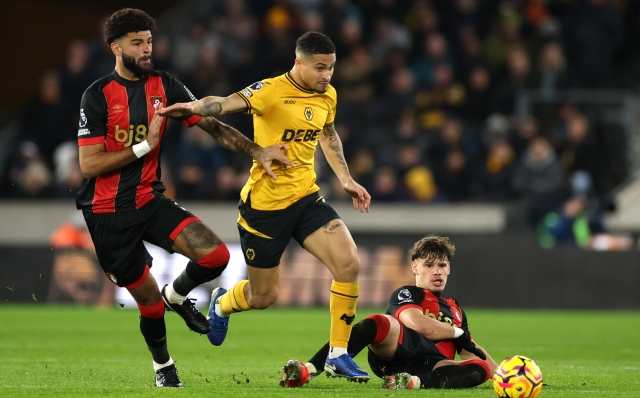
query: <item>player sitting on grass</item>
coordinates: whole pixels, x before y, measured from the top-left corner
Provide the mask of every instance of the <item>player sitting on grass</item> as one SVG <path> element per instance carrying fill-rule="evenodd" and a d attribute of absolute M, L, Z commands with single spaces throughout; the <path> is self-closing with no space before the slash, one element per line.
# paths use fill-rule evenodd
<path fill-rule="evenodd" d="M 348 344 L 348 354 L 355 357 L 365 346 L 369 348 L 368 361 L 371 368 L 376 375 L 384 379 L 382 389 L 467 388 L 482 384 L 493 374 L 497 365 L 484 349 L 474 343 L 469 332 L 466 315 L 455 299 L 441 297 L 450 272 L 450 257 L 454 254 L 455 248 L 446 237 L 428 236 L 415 243 L 411 251 L 411 267 L 416 279 L 416 286 L 403 286 L 392 293 L 387 305 L 387 315 L 375 314 L 364 319 L 354 326 Z M 328 343 L 305 364 L 291 359 L 283 368 L 285 373 L 280 383 L 284 387 L 298 387 L 307 383 L 324 369 L 328 376 L 341 376 L 325 365 Z M 453 361 L 457 351 L 461 361 Z"/>

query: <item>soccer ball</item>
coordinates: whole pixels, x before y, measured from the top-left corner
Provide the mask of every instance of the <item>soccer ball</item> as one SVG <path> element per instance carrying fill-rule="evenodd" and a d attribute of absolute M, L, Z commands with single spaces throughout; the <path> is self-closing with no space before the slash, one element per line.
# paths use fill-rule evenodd
<path fill-rule="evenodd" d="M 543 386 L 541 370 L 533 360 L 524 356 L 515 355 L 508 358 L 500 363 L 493 376 L 493 387 L 498 397 L 505 398 L 533 398 L 538 396 Z"/>

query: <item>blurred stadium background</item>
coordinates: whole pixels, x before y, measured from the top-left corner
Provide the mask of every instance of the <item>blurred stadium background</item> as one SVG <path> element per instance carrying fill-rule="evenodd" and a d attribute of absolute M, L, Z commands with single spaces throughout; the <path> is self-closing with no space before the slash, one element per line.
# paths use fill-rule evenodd
<path fill-rule="evenodd" d="M 0 30 L 10 46 L 1 64 L 4 90 L 0 103 L 0 300 L 5 303 L 131 304 L 103 277 L 73 200 L 83 180 L 78 167 L 76 138 L 80 96 L 90 83 L 113 70 L 114 59 L 100 36 L 105 17 L 121 7 L 140 7 L 158 19 L 152 58 L 156 68 L 175 74 L 197 97 L 229 94 L 263 78 L 285 73 L 293 64 L 295 39 L 303 32 L 313 29 L 327 34 L 336 42 L 338 61 L 332 83 L 338 91 L 337 127 L 353 177 L 367 188 L 373 197 L 370 215 L 356 213 L 318 151 L 317 172 L 323 195 L 338 211 L 354 235 L 362 259 L 361 306 L 383 306 L 392 288 L 411 281 L 406 253 L 413 242 L 429 232 L 448 235 L 458 247 L 448 292 L 469 307 L 640 309 L 638 234 L 640 230 L 640 95 L 640 1 L 618 0 L 199 0 L 114 1 L 106 2 L 24 0 L 3 5 Z M 185 129 L 173 122 L 164 137 L 163 178 L 170 196 L 203 219 L 233 248 L 232 267 L 217 283 L 228 286 L 243 276 L 244 265 L 237 247 L 236 204 L 250 165 L 249 158 L 223 150 L 198 129 Z M 286 251 L 279 306 L 326 305 L 330 274 L 295 243 Z M 186 264 L 186 259 L 156 251 L 153 273 L 165 281 Z M 251 117 L 235 115 L 223 119 L 251 137 Z M 207 289 L 196 294 L 206 305 Z"/>

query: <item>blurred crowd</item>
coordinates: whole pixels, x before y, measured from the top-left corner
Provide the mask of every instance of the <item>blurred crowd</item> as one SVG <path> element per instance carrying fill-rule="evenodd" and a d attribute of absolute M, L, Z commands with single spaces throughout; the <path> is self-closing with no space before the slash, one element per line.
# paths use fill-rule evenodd
<path fill-rule="evenodd" d="M 209 95 L 226 96 L 263 78 L 277 76 L 293 66 L 295 40 L 303 31 L 324 31 L 336 43 L 338 60 L 332 82 L 338 93 L 337 128 L 353 178 L 367 188 L 374 202 L 528 202 L 528 220 L 535 225 L 570 198 L 601 196 L 625 179 L 627 172 L 620 164 L 621 147 L 606 144 L 616 126 L 607 126 L 579 104 L 563 100 L 562 93 L 571 89 L 629 88 L 637 82 L 632 69 L 638 65 L 640 6 L 630 1 L 584 0 L 229 0 L 212 2 L 208 10 L 174 28 L 160 26 L 153 40 L 153 66 L 177 76 L 197 97 Z M 114 57 L 99 37 L 88 41 L 76 40 L 69 44 L 65 64 L 42 75 L 39 92 L 24 110 L 21 141 L 13 157 L 1 196 L 23 198 L 73 198 L 82 182 L 76 140 L 80 95 L 94 80 L 113 71 Z M 251 164 L 250 158 L 223 150 L 201 130 L 171 123 L 165 136 L 162 161 L 163 177 L 170 196 L 180 200 L 237 200 Z M 325 197 L 332 201 L 349 200 L 319 150 L 316 158 L 318 179 Z M 522 90 L 534 91 L 550 100 L 527 115 L 517 114 L 517 99 Z M 252 138 L 252 118 L 245 115 L 231 115 L 222 119 Z"/>

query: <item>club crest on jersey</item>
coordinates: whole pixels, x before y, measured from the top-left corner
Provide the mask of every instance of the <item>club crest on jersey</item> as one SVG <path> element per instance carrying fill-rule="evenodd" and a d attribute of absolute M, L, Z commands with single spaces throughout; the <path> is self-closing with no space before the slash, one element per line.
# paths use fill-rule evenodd
<path fill-rule="evenodd" d="M 412 296 L 409 290 L 407 289 L 401 289 L 399 293 L 398 294 L 398 298 L 400 301 L 411 300 L 412 298 Z"/>
<path fill-rule="evenodd" d="M 150 96 L 150 101 L 153 107 L 154 106 L 158 104 L 162 104 L 162 96 Z"/>
<path fill-rule="evenodd" d="M 255 257 L 255 253 L 254 249 L 250 248 L 248 248 L 245 253 L 246 255 L 249 260 L 253 260 Z"/>
<path fill-rule="evenodd" d="M 307 121 L 311 121 L 313 118 L 314 114 L 312 108 L 308 107 L 307 106 L 304 110 L 304 114 Z"/>
<path fill-rule="evenodd" d="M 250 85 L 248 88 L 254 91 L 258 91 L 259 90 L 266 85 L 265 84 L 265 83 L 261 81 L 257 82 L 256 82 Z"/>
<path fill-rule="evenodd" d="M 84 112 L 84 110 L 82 107 L 80 110 L 80 115 L 79 126 L 80 128 L 84 128 L 86 126 L 87 122 L 87 118 Z"/>
<path fill-rule="evenodd" d="M 106 275 L 110 281 L 111 280 L 114 284 L 117 284 L 117 279 L 115 275 L 111 273 L 106 273 Z"/>

